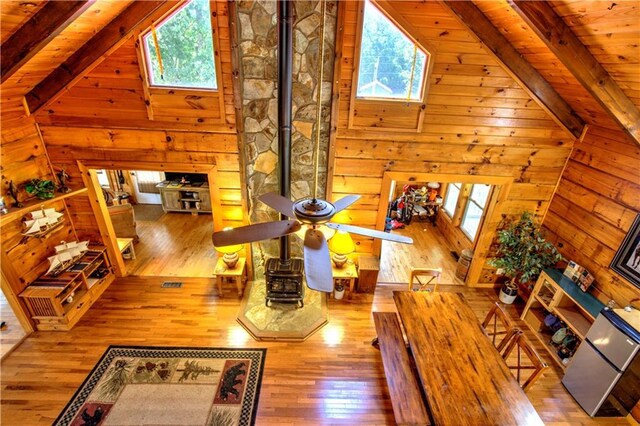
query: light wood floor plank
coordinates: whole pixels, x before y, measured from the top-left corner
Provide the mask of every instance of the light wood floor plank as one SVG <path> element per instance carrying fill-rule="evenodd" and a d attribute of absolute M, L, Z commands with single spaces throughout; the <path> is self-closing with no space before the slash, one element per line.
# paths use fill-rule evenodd
<path fill-rule="evenodd" d="M 391 283 L 408 283 L 410 267 L 440 267 L 443 271 L 440 283 L 453 284 L 462 284 L 462 282 L 454 277 L 457 266 L 457 260 L 450 254 L 454 249 L 447 241 L 439 230 L 429 222 L 422 222 L 414 219 L 410 225 L 406 225 L 404 229 L 393 230 L 392 233 L 410 237 L 415 241 L 412 245 L 392 243 L 385 241 L 382 245 L 378 282 Z"/>
<path fill-rule="evenodd" d="M 159 345 L 213 347 L 268 347 L 256 424 L 314 425 L 318 424 L 373 425 L 393 424 L 393 417 L 380 356 L 370 343 L 375 334 L 371 310 L 395 310 L 391 290 L 405 289 L 404 285 L 378 285 L 375 295 L 357 294 L 353 299 L 329 300 L 329 324 L 302 343 L 254 342 L 236 321 L 240 301 L 231 295 L 235 290 L 227 288 L 224 300 L 217 297 L 213 279 L 183 278 L 184 287 L 175 289 L 160 288 L 163 277 L 130 277 L 116 280 L 70 332 L 36 332 L 4 360 L 1 366 L 2 424 L 38 425 L 52 422 L 110 344 L 127 345 Z M 528 394 L 543 420 L 548 424 L 564 425 L 621 424 L 621 419 L 590 419 L 577 405 L 559 382 L 559 368 L 549 359 L 550 368 Z M 441 286 L 442 291 L 463 291 L 478 318 L 483 318 L 497 296 L 494 291 Z M 517 318 L 523 306 L 508 306 L 512 318 Z M 544 357 L 544 348 L 536 347 Z"/>

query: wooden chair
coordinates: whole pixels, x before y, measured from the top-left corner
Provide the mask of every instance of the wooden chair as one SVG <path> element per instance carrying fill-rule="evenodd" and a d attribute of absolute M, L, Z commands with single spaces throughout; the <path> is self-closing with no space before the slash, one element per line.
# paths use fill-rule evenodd
<path fill-rule="evenodd" d="M 427 289 L 427 285 L 433 284 L 434 286 L 432 291 L 435 292 L 440 281 L 442 273 L 442 268 L 416 268 L 412 267 L 411 269 L 409 281 L 409 291 L 431 291 Z M 420 276 L 430 277 L 427 281 L 423 283 L 420 279 Z M 417 281 L 418 286 L 417 289 L 414 285 L 414 281 L 418 280 Z"/>
<path fill-rule="evenodd" d="M 491 339 L 498 352 L 502 353 L 502 351 L 510 340 L 521 331 L 515 327 L 506 313 L 496 301 L 483 321 L 482 326 L 487 334 Z"/>
<path fill-rule="evenodd" d="M 502 355 L 510 370 L 515 370 L 515 378 L 525 392 L 534 384 L 548 366 L 541 358 L 529 341 L 520 330 L 512 340 L 508 344 Z M 532 374 L 527 377 L 522 377 L 522 370 L 532 370 Z M 523 364 L 522 354 L 524 354 L 529 361 L 529 364 Z M 513 350 L 516 349 L 516 356 L 511 356 Z"/>

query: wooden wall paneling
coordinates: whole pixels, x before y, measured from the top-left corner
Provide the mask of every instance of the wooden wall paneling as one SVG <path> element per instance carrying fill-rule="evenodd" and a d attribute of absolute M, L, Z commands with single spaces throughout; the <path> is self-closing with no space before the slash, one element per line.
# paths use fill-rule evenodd
<path fill-rule="evenodd" d="M 334 52 L 334 64 L 332 88 L 330 118 L 329 145 L 328 144 L 326 183 L 325 192 L 326 200 L 333 199 L 333 176 L 335 172 L 335 147 L 337 135 L 340 104 L 340 84 L 343 55 L 343 45 L 345 37 L 346 2 L 338 2 L 336 22 L 336 36 Z"/>
<path fill-rule="evenodd" d="M 174 6 L 175 2 L 163 2 L 148 1 L 144 2 L 134 2 L 112 21 L 103 28 L 48 76 L 34 87 L 25 97 L 28 108 L 32 114 L 61 94 L 62 91 L 86 74 L 98 64 L 110 53 L 114 51 L 126 41 L 131 33 L 139 26 L 150 22 L 156 12 L 162 13 Z"/>
<path fill-rule="evenodd" d="M 624 306 L 632 299 L 640 296 L 640 291 L 610 269 L 609 265 L 637 214 L 640 213 L 640 172 L 632 170 L 629 166 L 640 161 L 640 150 L 635 142 L 622 131 L 590 126 L 582 143 L 578 144 L 567 165 L 556 194 L 551 203 L 543 224 L 550 240 L 554 242 L 566 259 L 575 261 L 595 275 L 595 282 L 592 287 L 595 294 L 605 303 L 613 298 L 619 305 Z"/>
<path fill-rule="evenodd" d="M 472 2 L 464 2 L 444 1 L 443 4 L 453 11 L 461 20 L 480 40 L 494 56 L 498 60 L 506 66 L 505 70 L 528 92 L 531 97 L 539 103 L 542 108 L 549 112 L 560 125 L 576 137 L 580 136 L 584 123 L 567 103 L 539 73 L 528 63 L 499 31 Z"/>
<path fill-rule="evenodd" d="M 614 80 L 560 16 L 556 14 L 551 5 L 545 2 L 527 2 L 512 0 L 509 4 L 546 44 L 560 61 L 568 68 L 583 86 L 622 127 L 640 145 L 640 112 L 636 106 L 619 87 Z M 619 48 L 624 49 L 631 43 L 636 43 L 638 38 L 637 32 L 628 35 L 630 39 L 622 39 Z M 589 43 L 588 36 L 582 36 L 585 41 Z M 610 39 L 606 44 L 615 44 Z M 621 39 L 619 32 L 616 38 Z"/>

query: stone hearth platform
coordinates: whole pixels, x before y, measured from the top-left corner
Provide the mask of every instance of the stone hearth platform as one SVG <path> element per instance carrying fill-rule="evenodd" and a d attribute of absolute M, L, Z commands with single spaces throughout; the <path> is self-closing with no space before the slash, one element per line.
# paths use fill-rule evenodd
<path fill-rule="evenodd" d="M 298 304 L 292 303 L 271 303 L 269 307 L 265 306 L 266 286 L 265 281 L 254 281 L 247 284 L 237 320 L 256 340 L 261 341 L 267 340 L 280 341 L 304 341 L 328 322 L 326 294 L 305 288 L 304 307 L 300 309 Z"/>

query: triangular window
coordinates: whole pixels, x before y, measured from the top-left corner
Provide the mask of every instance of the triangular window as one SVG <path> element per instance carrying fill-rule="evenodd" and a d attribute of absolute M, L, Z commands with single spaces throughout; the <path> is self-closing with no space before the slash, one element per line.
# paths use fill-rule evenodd
<path fill-rule="evenodd" d="M 412 40 L 382 13 L 370 0 L 365 1 L 357 87 L 357 98 L 374 98 L 395 99 L 411 101 L 422 101 L 427 64 L 429 53 L 425 51 Z"/>
<path fill-rule="evenodd" d="M 217 89 L 210 5 L 209 0 L 191 0 L 167 18 L 160 24 L 151 29 L 142 37 L 147 63 L 147 72 L 151 86 Z"/>

